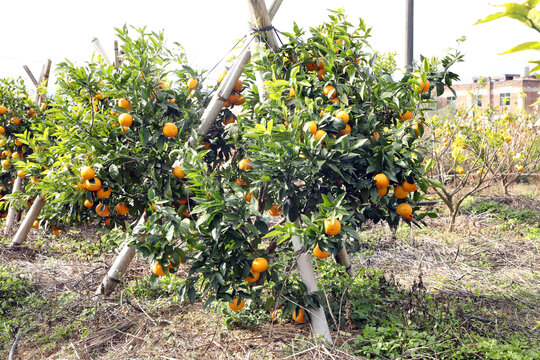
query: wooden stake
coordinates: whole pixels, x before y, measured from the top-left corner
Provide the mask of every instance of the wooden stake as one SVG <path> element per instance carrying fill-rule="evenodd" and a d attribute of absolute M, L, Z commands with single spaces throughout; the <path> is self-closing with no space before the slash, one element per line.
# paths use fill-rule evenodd
<path fill-rule="evenodd" d="M 96 37 L 95 36 L 92 40 L 92 43 L 99 54 L 104 60 L 105 62 L 110 64 L 110 61 L 105 51 L 100 43 L 99 39 Z"/>
<path fill-rule="evenodd" d="M 119 49 L 118 41 L 115 40 L 114 43 L 114 48 L 115 60 L 114 64 L 117 69 L 119 67 L 121 63 Z"/>
<path fill-rule="evenodd" d="M 94 295 L 109 295 L 114 289 L 117 283 L 119 283 L 122 276 L 123 276 L 136 253 L 135 246 L 131 246 L 127 245 L 137 237 L 138 231 L 137 227 L 144 224 L 146 220 L 146 213 L 143 213 L 136 225 L 133 232 L 133 237 L 126 242 L 118 256 L 99 286 Z"/>
<path fill-rule="evenodd" d="M 269 30 L 260 31 L 255 33 L 255 38 L 257 42 L 266 43 L 273 51 L 277 51 L 278 47 L 277 40 L 274 31 L 272 27 L 270 15 L 266 7 L 264 0 L 247 0 L 248 5 L 248 9 L 250 16 L 250 23 L 253 29 L 267 29 Z"/>
<path fill-rule="evenodd" d="M 10 206 L 8 212 L 4 229 L 4 236 L 6 236 L 11 230 L 15 222 L 16 215 L 17 211 L 13 206 Z M 17 191 L 22 191 L 22 178 L 16 177 L 13 187 L 12 193 L 14 193 Z"/>
<path fill-rule="evenodd" d="M 23 65 L 23 69 L 25 70 L 29 77 L 32 82 L 36 88 L 38 87 L 38 83 L 33 74 L 30 70 L 28 66 L 27 65 Z"/>
<path fill-rule="evenodd" d="M 39 195 L 34 201 L 34 202 L 24 219 L 18 230 L 15 235 L 10 245 L 12 248 L 22 244 L 25 240 L 32 227 L 34 222 L 38 217 L 40 212 L 44 206 L 45 202 L 45 198 Z"/>

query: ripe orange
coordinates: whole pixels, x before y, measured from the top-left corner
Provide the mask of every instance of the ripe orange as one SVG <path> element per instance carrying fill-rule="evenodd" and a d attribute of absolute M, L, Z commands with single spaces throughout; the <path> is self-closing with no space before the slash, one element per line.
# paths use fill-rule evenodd
<path fill-rule="evenodd" d="M 35 220 L 33 224 L 33 228 L 37 228 L 35 229 L 39 228 L 39 221 L 37 220 Z"/>
<path fill-rule="evenodd" d="M 238 92 L 242 90 L 243 83 L 242 80 L 238 79 L 234 87 L 234 91 L 237 91 Z"/>
<path fill-rule="evenodd" d="M 245 185 L 247 185 L 246 181 L 242 179 L 238 179 L 234 180 L 234 183 L 240 186 Z"/>
<path fill-rule="evenodd" d="M 207 150 L 210 149 L 211 145 L 210 142 L 205 141 L 205 142 L 202 143 L 203 147 L 203 149 Z"/>
<path fill-rule="evenodd" d="M 240 95 L 237 99 L 237 100 L 233 102 L 233 104 L 239 106 L 244 104 L 246 100 L 245 99 L 243 96 L 244 95 Z"/>
<path fill-rule="evenodd" d="M 85 181 L 85 188 L 90 191 L 96 191 L 100 189 L 101 187 L 101 183 L 100 179 L 96 177 L 97 178 L 95 178 L 88 180 Z"/>
<path fill-rule="evenodd" d="M 245 195 L 245 199 L 247 202 L 251 202 L 251 201 L 253 197 L 253 192 L 249 192 L 251 193 Z"/>
<path fill-rule="evenodd" d="M 96 206 L 96 213 L 101 217 L 106 217 L 110 215 L 110 210 L 108 206 L 102 203 Z"/>
<path fill-rule="evenodd" d="M 251 273 L 256 272 L 258 273 L 266 271 L 268 267 L 268 261 L 264 258 L 261 257 L 254 259 L 251 266 Z"/>
<path fill-rule="evenodd" d="M 298 308 L 300 309 L 295 309 L 292 316 L 295 322 L 296 322 L 301 324 L 305 322 L 304 316 L 304 312 L 302 308 Z"/>
<path fill-rule="evenodd" d="M 524 166 L 521 166 L 521 165 L 517 167 L 517 171 L 520 172 L 522 172 L 524 170 Z"/>
<path fill-rule="evenodd" d="M 21 146 L 24 144 L 18 139 L 17 138 L 14 142 L 15 145 L 17 146 Z"/>
<path fill-rule="evenodd" d="M 418 91 L 419 94 L 424 93 L 428 91 L 430 87 L 430 83 L 429 80 L 426 79 L 426 80 L 425 84 L 421 79 L 420 82 L 420 87 Z"/>
<path fill-rule="evenodd" d="M 5 128 L 2 126 L 0 126 L 0 134 L 4 134 L 5 132 Z"/>
<path fill-rule="evenodd" d="M 126 110 L 128 110 L 132 108 L 132 106 L 128 100 L 123 98 L 118 100 L 118 106 L 125 109 Z"/>
<path fill-rule="evenodd" d="M 341 230 L 341 225 L 338 219 L 333 219 L 327 218 L 324 222 L 324 226 L 326 235 L 333 236 L 338 235 Z"/>
<path fill-rule="evenodd" d="M 313 255 L 318 258 L 320 259 L 324 259 L 330 256 L 330 255 L 328 252 L 324 251 L 320 248 L 318 244 L 317 244 L 313 251 Z"/>
<path fill-rule="evenodd" d="M 406 217 L 406 216 L 410 216 L 412 213 L 412 207 L 408 204 L 406 203 L 402 203 L 398 205 L 396 211 L 398 215 Z"/>
<path fill-rule="evenodd" d="M 240 310 L 244 307 L 245 303 L 244 299 L 236 297 L 234 298 L 233 298 L 232 302 L 229 302 L 229 306 L 231 310 L 235 311 L 239 311 Z"/>
<path fill-rule="evenodd" d="M 112 220 L 111 218 L 107 218 L 105 221 L 105 223 L 107 226 L 111 226 Z"/>
<path fill-rule="evenodd" d="M 318 64 L 317 66 L 316 62 L 311 62 L 307 64 L 306 65 L 306 69 L 309 71 L 314 71 L 318 69 Z"/>
<path fill-rule="evenodd" d="M 414 184 L 409 183 L 406 181 L 404 181 L 401 185 L 405 191 L 409 192 L 413 192 L 417 190 L 418 189 L 416 185 Z"/>
<path fill-rule="evenodd" d="M 256 272 L 255 273 L 251 272 L 245 279 L 247 282 L 252 283 L 256 282 L 260 277 L 260 273 Z"/>
<path fill-rule="evenodd" d="M 168 102 L 171 103 L 175 103 L 176 101 L 173 97 L 172 99 L 168 99 Z"/>
<path fill-rule="evenodd" d="M 461 167 L 458 171 L 459 174 L 463 175 L 465 172 L 466 171 L 462 168 Z"/>
<path fill-rule="evenodd" d="M 345 129 L 339 130 L 340 135 L 343 136 L 351 133 L 352 130 L 349 124 L 346 124 L 346 125 Z"/>
<path fill-rule="evenodd" d="M 172 172 L 175 177 L 180 179 L 184 179 L 185 177 L 185 173 L 183 169 L 179 166 L 177 166 L 173 168 Z"/>
<path fill-rule="evenodd" d="M 388 177 L 383 173 L 378 173 L 380 174 L 375 175 L 373 179 L 376 182 L 375 185 L 378 189 L 386 188 L 388 187 L 390 182 L 389 181 Z"/>
<path fill-rule="evenodd" d="M 305 132 L 309 131 L 311 135 L 314 135 L 317 131 L 317 123 L 313 121 L 308 121 L 304 126 L 304 130 Z"/>
<path fill-rule="evenodd" d="M 338 111 L 335 116 L 336 117 L 342 119 L 347 125 L 349 122 L 350 118 L 349 114 L 345 111 Z"/>
<path fill-rule="evenodd" d="M 269 210 L 270 215 L 275 216 L 280 216 L 282 214 L 282 210 L 280 209 L 278 204 L 273 204 Z"/>
<path fill-rule="evenodd" d="M 152 270 L 153 273 L 158 276 L 164 276 L 165 274 L 163 270 L 163 269 L 162 265 L 158 262 L 156 262 L 153 267 Z"/>
<path fill-rule="evenodd" d="M 323 139 L 323 142 L 326 135 L 327 135 L 326 131 L 322 130 L 317 130 L 314 135 L 314 139 L 316 140 Z"/>
<path fill-rule="evenodd" d="M 329 96 L 332 98 L 336 98 L 337 94 L 337 92 L 335 88 L 332 86 L 328 85 L 324 87 L 323 92 L 324 95 Z"/>
<path fill-rule="evenodd" d="M 21 178 L 25 178 L 25 172 L 22 170 L 18 170 L 17 173 L 17 177 Z"/>
<path fill-rule="evenodd" d="M 322 81 L 324 78 L 324 76 L 326 72 L 324 68 L 320 69 L 317 73 L 317 75 L 318 79 Z"/>
<path fill-rule="evenodd" d="M 174 137 L 178 133 L 178 129 L 176 125 L 172 123 L 168 122 L 163 126 L 163 134 L 167 137 L 171 138 Z"/>
<path fill-rule="evenodd" d="M 87 199 L 84 202 L 84 206 L 87 208 L 91 208 L 93 206 L 93 202 Z"/>
<path fill-rule="evenodd" d="M 80 168 L 81 177 L 86 180 L 89 180 L 94 178 L 95 176 L 95 172 L 92 168 L 92 167 L 87 166 Z"/>
<path fill-rule="evenodd" d="M 505 140 L 507 143 L 511 142 L 512 139 L 510 137 L 506 137 Z"/>
<path fill-rule="evenodd" d="M 116 212 L 121 215 L 127 215 L 127 214 L 129 211 L 129 209 L 125 203 L 122 202 L 117 204 L 115 208 Z"/>
<path fill-rule="evenodd" d="M 53 232 L 53 233 L 55 236 L 59 236 L 62 232 L 62 231 L 58 229 L 53 225 L 51 228 Z"/>
<path fill-rule="evenodd" d="M 380 197 L 385 196 L 388 192 L 388 188 L 386 187 L 382 188 L 378 188 L 377 191 L 378 189 L 378 194 Z"/>
<path fill-rule="evenodd" d="M 195 89 L 197 87 L 198 81 L 194 78 L 190 78 L 189 80 L 188 78 L 187 85 L 189 89 Z"/>
<path fill-rule="evenodd" d="M 233 115 L 231 115 L 228 119 L 226 118 L 223 119 L 223 124 L 226 125 L 231 124 L 235 122 L 235 119 Z"/>
<path fill-rule="evenodd" d="M 238 167 L 239 165 L 240 170 L 248 171 L 248 170 L 252 169 L 252 166 L 248 164 L 253 161 L 252 160 L 248 158 L 245 158 L 240 161 Z"/>
<path fill-rule="evenodd" d="M 107 198 L 111 195 L 112 191 L 113 190 L 109 187 L 103 187 L 99 189 L 98 188 L 97 194 L 96 192 L 97 198 L 102 199 Z"/>
<path fill-rule="evenodd" d="M 321 57 L 319 58 L 318 58 L 316 62 L 318 65 L 319 69 L 323 69 L 325 67 L 324 58 L 325 57 Z"/>
<path fill-rule="evenodd" d="M 36 176 L 32 176 L 31 181 L 32 184 L 36 184 L 40 182 L 39 178 Z"/>
<path fill-rule="evenodd" d="M 6 113 L 7 111 L 6 107 L 4 106 L 0 106 L 0 115 L 2 115 Z"/>
<path fill-rule="evenodd" d="M 380 136 L 379 135 L 379 134 L 376 130 L 375 132 L 374 130 L 373 135 L 376 141 L 378 141 Z"/>
<path fill-rule="evenodd" d="M 133 116 L 127 113 L 122 113 L 119 117 L 118 119 L 121 126 L 126 127 L 130 127 L 133 123 Z"/>
<path fill-rule="evenodd" d="M 295 99 L 296 92 L 295 91 L 292 87 L 290 87 L 289 92 L 289 98 L 291 99 Z"/>
<path fill-rule="evenodd" d="M 408 110 L 403 114 L 400 113 L 399 116 L 402 121 L 405 121 L 411 119 L 413 116 L 412 112 Z"/>
<path fill-rule="evenodd" d="M 397 185 L 394 189 L 394 196 L 399 199 L 403 199 L 407 197 L 408 196 L 408 192 L 400 185 Z"/>
<path fill-rule="evenodd" d="M 19 125 L 20 125 L 21 121 L 21 119 L 17 117 L 14 117 L 10 120 L 14 123 L 12 124 Z"/>

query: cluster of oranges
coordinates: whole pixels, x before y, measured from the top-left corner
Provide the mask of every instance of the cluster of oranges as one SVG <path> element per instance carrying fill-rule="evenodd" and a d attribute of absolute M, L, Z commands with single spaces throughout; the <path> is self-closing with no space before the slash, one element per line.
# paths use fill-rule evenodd
<path fill-rule="evenodd" d="M 393 195 L 398 199 L 402 200 L 408 197 L 409 193 L 416 191 L 418 189 L 416 185 L 410 183 L 405 180 L 402 183 L 395 186 Z M 373 179 L 375 182 L 375 187 L 377 188 L 379 196 L 385 196 L 388 192 L 388 188 L 390 184 L 390 181 L 384 173 L 380 173 L 375 175 Z M 402 216 L 409 221 L 413 221 L 412 212 L 412 208 L 409 204 L 405 203 L 400 203 L 397 207 L 396 211 L 398 215 Z"/>
<path fill-rule="evenodd" d="M 249 283 L 254 283 L 259 280 L 260 274 L 268 269 L 268 261 L 264 258 L 260 257 L 253 260 L 251 265 L 250 272 L 249 276 L 244 279 Z M 244 299 L 238 297 L 234 297 L 230 303 L 229 301 L 229 306 L 231 310 L 236 311 L 240 310 L 244 307 L 245 303 Z"/>

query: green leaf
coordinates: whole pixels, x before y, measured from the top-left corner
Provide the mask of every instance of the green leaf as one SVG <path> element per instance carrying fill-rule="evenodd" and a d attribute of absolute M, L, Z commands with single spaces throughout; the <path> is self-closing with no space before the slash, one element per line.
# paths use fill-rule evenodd
<path fill-rule="evenodd" d="M 527 50 L 536 50 L 540 49 L 540 42 L 527 42 L 516 46 L 504 52 L 499 54 L 499 55 L 512 53 Z"/>
<path fill-rule="evenodd" d="M 114 164 L 111 164 L 109 167 L 109 174 L 113 180 L 118 180 L 120 176 L 118 167 Z"/>

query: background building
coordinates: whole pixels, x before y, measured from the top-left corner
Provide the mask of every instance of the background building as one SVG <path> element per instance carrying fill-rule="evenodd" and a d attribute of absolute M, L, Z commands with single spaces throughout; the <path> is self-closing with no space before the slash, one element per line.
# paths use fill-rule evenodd
<path fill-rule="evenodd" d="M 438 107 L 454 106 L 460 108 L 468 108 L 474 105 L 484 108 L 506 107 L 508 112 L 515 113 L 523 110 L 529 112 L 536 110 L 532 105 L 539 98 L 540 85 L 540 80 L 534 75 L 529 75 L 527 66 L 522 74 L 508 74 L 483 78 L 478 77 L 473 79 L 473 83 L 467 84 L 459 84 L 452 86 L 456 93 L 456 96 L 447 88 L 441 97 L 438 98 Z"/>

